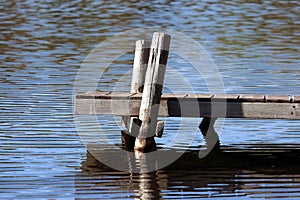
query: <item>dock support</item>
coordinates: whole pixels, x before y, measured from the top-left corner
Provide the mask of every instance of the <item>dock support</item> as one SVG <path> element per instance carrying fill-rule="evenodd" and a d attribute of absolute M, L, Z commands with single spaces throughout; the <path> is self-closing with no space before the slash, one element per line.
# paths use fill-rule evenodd
<path fill-rule="evenodd" d="M 215 122 L 217 118 L 204 117 L 201 122 L 199 126 L 199 130 L 200 128 L 202 135 L 205 137 L 206 136 L 208 132 L 215 132 L 214 127 Z"/>
<path fill-rule="evenodd" d="M 145 80 L 145 76 L 147 68 L 149 58 L 151 42 L 144 40 L 136 40 L 135 53 L 133 67 L 131 87 L 130 93 L 142 93 L 143 91 Z M 128 129 L 126 130 L 122 130 L 121 132 L 122 144 L 125 150 L 130 151 L 134 149 L 135 138 L 137 137 L 141 123 L 137 117 L 122 116 L 121 124 Z M 161 137 L 163 133 L 164 125 L 164 121 L 158 121 L 155 134 L 157 137 Z"/>
<path fill-rule="evenodd" d="M 141 105 L 139 114 L 139 118 L 141 121 L 141 125 L 138 136 L 135 141 L 134 149 L 139 151 L 146 152 L 156 149 L 154 137 L 157 125 L 157 119 L 164 78 L 168 56 L 171 36 L 163 33 L 154 33 L 153 36 L 150 52 L 148 65 L 145 78 L 145 82 Z"/>
<path fill-rule="evenodd" d="M 219 150 L 220 143 L 218 134 L 217 133 L 214 128 L 214 125 L 217 119 L 218 118 L 204 117 L 202 120 L 202 121 L 199 126 L 199 130 L 200 129 L 202 134 L 204 137 L 206 143 L 203 148 L 199 151 L 199 158 L 203 158 L 207 156 L 210 153 L 214 151 Z"/>
<path fill-rule="evenodd" d="M 145 79 L 145 75 L 146 73 L 150 50 L 150 42 L 145 40 L 138 40 L 137 42 L 136 40 L 135 53 L 133 67 L 132 77 L 131 88 L 131 93 L 142 93 L 143 91 Z M 139 125 L 133 122 L 136 121 L 138 117 L 122 116 L 122 122 L 121 122 L 127 129 L 127 131 L 123 130 L 122 132 L 121 130 L 122 144 L 124 148 L 124 149 L 130 151 L 134 149 L 135 139 L 138 133 L 139 127 L 135 127 Z"/>

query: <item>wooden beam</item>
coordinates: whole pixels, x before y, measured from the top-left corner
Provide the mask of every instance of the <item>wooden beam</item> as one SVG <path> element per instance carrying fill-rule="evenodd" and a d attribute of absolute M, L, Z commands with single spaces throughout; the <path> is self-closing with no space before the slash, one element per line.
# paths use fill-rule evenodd
<path fill-rule="evenodd" d="M 282 96 L 280 100 L 276 100 L 274 95 L 263 95 L 265 100 L 256 97 L 252 98 L 245 98 L 244 94 L 242 99 L 240 95 L 235 95 L 236 98 L 229 97 L 224 99 L 226 107 L 226 112 L 224 115 L 224 102 L 212 101 L 214 95 L 192 94 L 194 95 L 183 94 L 179 95 L 169 94 L 163 94 L 161 97 L 158 115 L 164 117 L 196 117 L 239 118 L 268 119 L 300 119 L 300 96 L 293 96 L 293 101 L 290 100 L 290 96 L 286 95 L 286 98 Z M 136 94 L 124 93 L 123 95 L 109 92 L 97 92 L 93 93 L 85 93 L 77 94 L 74 101 L 74 114 L 105 114 L 134 116 L 138 116 L 142 97 L 141 94 Z M 213 105 L 215 111 L 213 117 L 211 110 Z M 200 109 L 194 109 L 196 105 Z M 273 99 L 270 101 L 267 99 Z"/>

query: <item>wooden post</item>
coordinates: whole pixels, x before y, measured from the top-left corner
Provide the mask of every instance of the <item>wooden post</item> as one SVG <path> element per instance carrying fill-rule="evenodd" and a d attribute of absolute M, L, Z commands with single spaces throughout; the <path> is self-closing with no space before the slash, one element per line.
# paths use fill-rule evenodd
<path fill-rule="evenodd" d="M 132 77 L 131 88 L 131 93 L 143 93 L 143 91 L 145 80 L 145 76 L 149 59 L 150 49 L 151 42 L 144 40 L 137 40 L 136 43 L 135 55 L 134 60 Z M 139 130 L 140 124 L 134 122 L 136 121 L 132 119 L 138 119 L 136 118 L 131 117 L 130 120 L 125 121 L 124 121 L 127 126 L 128 130 L 130 134 L 136 136 Z M 159 120 L 156 128 L 156 132 L 155 132 L 157 137 L 161 137 L 163 133 L 164 126 L 164 122 Z"/>
<path fill-rule="evenodd" d="M 146 73 L 145 82 L 141 105 L 139 114 L 139 118 L 141 121 L 141 125 L 138 136 L 135 141 L 134 149 L 145 152 L 150 151 L 155 149 L 156 145 L 154 140 L 154 136 L 157 125 L 157 119 L 164 78 L 168 56 L 171 36 L 163 33 L 159 33 L 155 32 L 153 36 L 150 52 L 148 65 Z"/>
<path fill-rule="evenodd" d="M 204 117 L 201 122 L 199 126 L 199 130 L 200 128 L 202 135 L 205 137 L 206 136 L 208 132 L 215 132 L 214 129 L 214 125 L 217 118 Z"/>
<path fill-rule="evenodd" d="M 145 75 L 149 58 L 150 48 L 150 42 L 148 41 L 142 40 L 138 40 L 137 42 L 136 40 L 135 53 L 133 67 L 132 79 L 131 86 L 131 93 L 142 93 L 143 91 L 144 84 L 145 80 Z M 136 125 L 134 122 L 135 118 L 133 117 L 126 116 L 122 116 L 122 124 L 129 130 L 127 131 L 121 131 L 122 142 L 123 146 L 126 150 L 132 150 L 134 149 L 135 137 L 138 133 L 139 128 L 135 127 Z"/>
<path fill-rule="evenodd" d="M 206 144 L 204 146 L 199 152 L 199 157 L 200 159 L 206 157 L 209 153 L 214 152 L 219 150 L 220 144 L 219 137 L 214 128 L 215 120 L 216 122 L 217 118 L 206 117 L 205 116 L 199 126 L 199 128 L 201 131 L 201 132 L 205 139 Z"/>
<path fill-rule="evenodd" d="M 136 43 L 135 54 L 133 66 L 132 80 L 131 85 L 131 93 L 142 93 L 143 91 L 145 79 L 146 69 L 147 71 L 147 66 L 149 58 L 150 48 L 150 43 L 149 41 L 141 40 L 137 40 Z"/>

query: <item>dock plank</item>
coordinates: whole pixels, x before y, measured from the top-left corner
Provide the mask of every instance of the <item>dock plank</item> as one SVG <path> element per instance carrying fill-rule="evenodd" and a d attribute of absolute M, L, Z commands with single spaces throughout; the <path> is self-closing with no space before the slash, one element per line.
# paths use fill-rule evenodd
<path fill-rule="evenodd" d="M 266 95 L 266 102 L 281 103 L 290 103 L 291 99 L 289 95 Z"/>
<path fill-rule="evenodd" d="M 259 94 L 243 94 L 239 96 L 238 101 L 241 102 L 264 102 L 265 100 L 265 95 Z"/>
<path fill-rule="evenodd" d="M 242 118 L 265 119 L 300 119 L 300 96 L 294 96 L 294 101 L 290 103 L 290 97 L 287 95 L 280 96 L 276 95 L 220 95 L 198 94 L 163 94 L 160 103 L 159 116 L 166 117 L 211 117 Z M 79 94 L 75 96 L 74 107 L 74 114 L 106 114 L 130 116 L 138 116 L 142 97 L 141 94 L 127 93 L 91 93 Z M 219 99 L 224 99 L 221 101 L 213 101 L 214 98 Z"/>

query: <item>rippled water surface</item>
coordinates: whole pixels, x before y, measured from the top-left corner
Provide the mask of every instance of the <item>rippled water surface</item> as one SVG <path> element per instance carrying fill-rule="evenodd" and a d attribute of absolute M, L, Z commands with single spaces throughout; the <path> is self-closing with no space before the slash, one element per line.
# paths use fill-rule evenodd
<path fill-rule="evenodd" d="M 220 150 L 210 157 L 200 160 L 197 156 L 197 149 L 204 141 L 198 130 L 192 144 L 194 148 L 186 153 L 175 163 L 167 168 L 148 173 L 132 173 L 116 171 L 105 166 L 87 151 L 86 144 L 99 145 L 99 152 L 103 148 L 99 134 L 94 127 L 100 125 L 112 142 L 120 145 L 120 128 L 115 121 L 120 119 L 109 116 L 97 116 L 98 124 L 91 123 L 89 131 L 79 134 L 74 123 L 72 102 L 74 80 L 82 62 L 94 47 L 115 34 L 135 28 L 155 28 L 158 32 L 166 28 L 182 32 L 201 44 L 207 51 L 216 64 L 223 79 L 225 92 L 241 94 L 246 93 L 300 95 L 300 3 L 296 0 L 272 0 L 266 1 L 256 0 L 222 1 L 216 0 L 194 1 L 150 1 L 146 2 L 130 1 L 46 1 L 20 0 L 0 2 L 0 199 L 131 199 L 138 198 L 145 199 L 226 198 L 300 198 L 300 171 L 299 167 L 300 131 L 300 122 L 285 120 L 255 120 L 227 119 L 222 130 L 219 134 L 221 141 Z M 131 71 L 133 55 L 129 53 L 118 58 L 109 68 L 98 67 L 105 72 L 99 81 L 98 89 L 109 91 L 116 90 L 130 90 Z M 171 51 L 168 65 L 177 70 L 189 81 L 195 91 L 209 93 L 208 89 L 202 77 L 196 74 L 190 64 Z M 166 119 L 166 126 L 163 138 L 157 139 L 158 147 L 165 147 L 172 139 L 178 128 L 179 119 Z M 178 84 L 171 71 L 167 69 L 165 82 L 167 86 L 164 91 L 186 92 L 185 88 Z M 134 48 L 134 40 L 141 39 L 128 37 L 128 41 L 132 41 Z M 189 127 L 189 123 L 182 121 L 183 128 Z M 106 58 L 110 58 L 110 53 L 106 52 Z M 112 54 L 115 47 L 110 47 Z"/>

